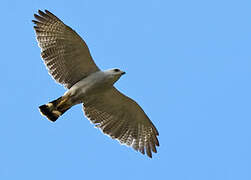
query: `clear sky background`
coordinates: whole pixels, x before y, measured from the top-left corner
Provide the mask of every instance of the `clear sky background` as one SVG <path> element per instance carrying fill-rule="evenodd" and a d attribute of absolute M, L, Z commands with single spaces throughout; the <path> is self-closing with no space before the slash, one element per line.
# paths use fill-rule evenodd
<path fill-rule="evenodd" d="M 168 1 L 164 0 L 121 1 L 115 0 L 90 0 L 68 1 L 56 0 L 30 1 L 8 0 L 0 2 L 1 33 L 1 58 L 0 63 L 1 93 L 0 112 L 0 180 L 22 179 L 26 180 L 65 179 L 95 179 L 126 180 L 130 179 L 187 180 L 251 180 L 251 0 L 245 0 L 189 0 Z M 85 39 L 98 66 L 102 69 L 117 67 L 128 72 L 116 83 L 116 87 L 139 103 L 159 130 L 160 147 L 151 159 L 105 136 L 84 117 L 81 105 L 77 105 L 70 110 L 55 123 L 51 123 L 39 113 L 38 106 L 62 95 L 66 90 L 55 82 L 48 74 L 40 56 L 40 50 L 37 45 L 31 20 L 38 9 L 48 9 L 74 29 Z"/>

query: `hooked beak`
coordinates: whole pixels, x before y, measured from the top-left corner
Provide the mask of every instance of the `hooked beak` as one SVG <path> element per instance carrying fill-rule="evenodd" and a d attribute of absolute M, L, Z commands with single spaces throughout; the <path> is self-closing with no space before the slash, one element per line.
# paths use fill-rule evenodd
<path fill-rule="evenodd" d="M 121 75 L 127 74 L 126 73 L 126 72 L 122 72 Z"/>

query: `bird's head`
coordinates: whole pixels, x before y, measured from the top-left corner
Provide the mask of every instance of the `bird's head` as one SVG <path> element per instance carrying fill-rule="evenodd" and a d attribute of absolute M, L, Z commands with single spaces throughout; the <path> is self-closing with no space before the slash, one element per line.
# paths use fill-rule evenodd
<path fill-rule="evenodd" d="M 114 69 L 111 69 L 104 71 L 107 76 L 110 82 L 111 81 L 113 82 L 111 83 L 115 83 L 121 76 L 125 74 L 125 72 L 117 68 L 112 68 Z"/>

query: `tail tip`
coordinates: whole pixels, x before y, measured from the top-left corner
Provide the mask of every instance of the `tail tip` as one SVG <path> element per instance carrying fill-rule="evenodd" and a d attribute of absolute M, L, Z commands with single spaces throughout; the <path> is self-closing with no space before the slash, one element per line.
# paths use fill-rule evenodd
<path fill-rule="evenodd" d="M 40 112 L 41 114 L 45 116 L 50 120 L 53 122 L 55 122 L 61 114 L 60 112 L 56 110 L 52 110 L 51 108 L 51 104 L 50 103 L 47 105 L 43 105 L 39 106 Z"/>

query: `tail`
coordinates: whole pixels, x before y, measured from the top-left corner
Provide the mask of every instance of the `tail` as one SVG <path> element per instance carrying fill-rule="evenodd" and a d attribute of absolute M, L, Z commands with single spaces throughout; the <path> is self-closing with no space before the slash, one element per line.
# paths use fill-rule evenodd
<path fill-rule="evenodd" d="M 70 109 L 71 105 L 67 102 L 67 98 L 63 96 L 47 104 L 39 106 L 40 112 L 43 115 L 47 117 L 47 118 L 53 122 L 54 122 L 64 113 L 69 109 Z"/>

